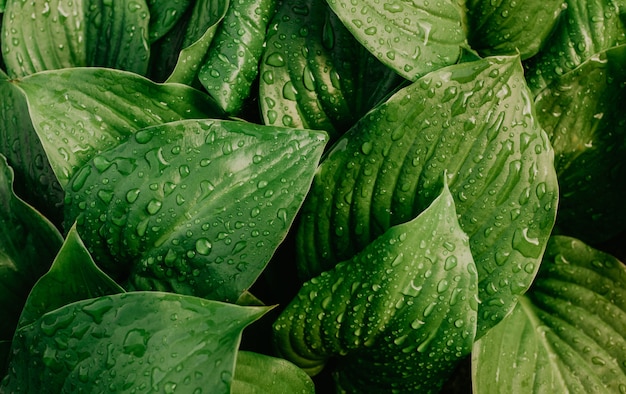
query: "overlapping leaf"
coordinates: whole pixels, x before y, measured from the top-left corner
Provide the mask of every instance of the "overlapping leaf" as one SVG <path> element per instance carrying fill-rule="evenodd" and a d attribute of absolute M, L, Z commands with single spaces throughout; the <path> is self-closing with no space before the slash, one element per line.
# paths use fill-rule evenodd
<path fill-rule="evenodd" d="M 355 256 L 305 283 L 296 297 L 274 323 L 275 341 L 280 354 L 314 375 L 332 358 L 336 358 L 337 385 L 347 392 L 421 392 L 434 391 L 442 385 L 460 359 L 469 353 L 474 340 L 478 304 L 477 275 L 467 236 L 459 226 L 452 196 L 446 185 L 441 193 L 429 207 L 412 221 L 392 227 Z"/>
<path fill-rule="evenodd" d="M 364 46 L 382 62 L 407 79 L 412 81 L 436 69 L 456 63 L 460 56 L 463 47 L 467 46 L 465 21 L 465 7 L 463 3 L 455 0 L 432 1 L 422 0 L 409 2 L 396 0 L 389 2 L 372 2 L 364 0 L 329 0 L 328 5 L 336 13 L 343 23 Z"/>
<path fill-rule="evenodd" d="M 73 68 L 38 73 L 10 82 L 22 91 L 26 97 L 32 124 L 40 139 L 52 168 L 60 183 L 64 187 L 77 169 L 99 152 L 116 145 L 140 128 L 181 119 L 218 117 L 224 114 L 209 96 L 187 86 L 175 84 L 157 84 L 136 74 L 106 68 Z"/>
<path fill-rule="evenodd" d="M 536 282 L 528 293 L 522 297 L 511 315 L 506 318 L 483 337 L 474 347 L 473 366 L 474 391 L 482 393 L 500 393 L 504 391 L 514 393 L 562 392 L 597 392 L 618 393 L 626 390 L 626 267 L 612 256 L 591 248 L 574 238 L 560 236 L 551 238 Z"/>
<path fill-rule="evenodd" d="M 326 136 L 324 132 L 267 127 L 244 122 L 208 120 L 189 120 L 139 130 L 130 140 L 96 156 L 75 175 L 68 187 L 66 218 L 69 224 L 78 219 L 77 227 L 85 243 L 106 272 L 122 280 L 130 273 L 130 285 L 137 289 L 159 289 L 234 302 L 255 281 L 286 234 L 306 194 L 326 142 Z"/>
<path fill-rule="evenodd" d="M 165 393 L 175 389 L 188 392 L 209 387 L 213 393 L 229 393 L 234 371 L 236 353 L 243 329 L 266 312 L 268 307 L 244 307 L 169 293 L 147 292 L 130 292 L 80 301 L 49 312 L 31 324 L 20 328 L 14 340 L 9 373 L 2 382 L 0 390 L 10 392 L 91 392 L 147 390 Z"/>
<path fill-rule="evenodd" d="M 304 278 L 309 278 L 352 256 L 391 226 L 410 220 L 429 205 L 441 186 L 440 173 L 446 172 L 463 229 L 470 237 L 470 243 L 479 273 L 480 293 L 479 334 L 496 323 L 512 308 L 517 295 L 526 291 L 533 279 L 555 219 L 558 194 L 552 149 L 545 133 L 538 125 L 519 59 L 515 57 L 495 57 L 445 68 L 429 74 L 397 93 L 362 119 L 334 145 L 315 177 L 311 192 L 305 201 L 297 235 L 299 265 Z"/>
<path fill-rule="evenodd" d="M 305 372 L 286 360 L 247 351 L 239 351 L 237 355 L 235 374 L 232 382 L 231 391 L 232 394 L 254 394 L 277 393 L 290 393 L 315 394 L 315 387 L 312 380 Z"/>

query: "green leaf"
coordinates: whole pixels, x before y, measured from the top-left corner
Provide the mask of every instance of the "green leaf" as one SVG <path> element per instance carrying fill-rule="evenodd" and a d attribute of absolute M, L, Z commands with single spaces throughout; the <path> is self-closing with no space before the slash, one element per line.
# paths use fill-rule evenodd
<path fill-rule="evenodd" d="M 69 231 L 64 242 L 49 271 L 38 280 L 33 287 L 27 299 L 21 314 L 18 327 L 22 327 L 32 323 L 48 312 L 76 301 L 124 292 L 123 289 L 97 267 L 79 236 L 74 225 Z"/>
<path fill-rule="evenodd" d="M 59 227 L 62 220 L 62 208 L 64 192 L 55 175 L 46 156 L 44 149 L 33 127 L 30 117 L 25 95 L 12 82 L 7 75 L 0 71 L 0 120 L 0 153 L 6 156 L 8 162 L 15 172 L 15 176 L 18 181 L 14 186 L 16 193 Z"/>
<path fill-rule="evenodd" d="M 149 8 L 150 15 L 149 32 L 148 37 L 151 44 L 165 35 L 179 22 L 191 4 L 191 0 L 180 0 L 176 1 L 164 0 L 148 0 L 147 4 Z"/>
<path fill-rule="evenodd" d="M 536 282 L 528 293 L 521 298 L 513 313 L 490 331 L 475 345 L 473 359 L 473 380 L 474 390 L 481 393 L 588 392 L 620 393 L 626 389 L 626 268 L 621 262 L 609 255 L 588 246 L 574 238 L 558 236 L 551 238 Z"/>
<path fill-rule="evenodd" d="M 267 307 L 244 307 L 175 294 L 152 292 L 132 292 L 76 302 L 48 313 L 33 323 L 18 330 L 14 340 L 8 375 L 2 382 L 2 391 L 15 392 L 100 392 L 143 391 L 168 392 L 175 389 L 187 392 L 210 387 L 212 393 L 229 393 L 234 370 L 236 354 L 244 328 L 267 311 Z"/>
<path fill-rule="evenodd" d="M 470 237 L 470 245 L 478 269 L 480 284 L 479 336 L 511 310 L 518 295 L 526 291 L 534 277 L 555 219 L 558 194 L 552 149 L 545 133 L 538 124 L 518 57 L 493 57 L 478 61 L 451 66 L 431 73 L 398 92 L 363 118 L 334 145 L 320 167 L 303 207 L 297 235 L 298 264 L 303 277 L 310 278 L 355 254 L 391 226 L 410 220 L 426 208 L 441 189 L 441 175 L 444 171 L 456 204 L 461 226 Z"/>
<path fill-rule="evenodd" d="M 325 132 L 275 128 L 237 121 L 192 120 L 172 123 L 140 130 L 128 141 L 98 155 L 79 171 L 68 186 L 66 219 L 70 224 L 77 218 L 79 233 L 96 260 L 114 277 L 121 278 L 130 273 L 130 286 L 139 289 L 160 289 L 233 302 L 254 282 L 287 232 L 308 190 L 326 141 Z"/>
<path fill-rule="evenodd" d="M 302 370 L 286 360 L 248 351 L 239 351 L 237 355 L 235 374 L 232 382 L 231 391 L 232 394 L 254 394 L 277 393 L 290 393 L 315 394 L 315 387 L 310 377 Z"/>
<path fill-rule="evenodd" d="M 32 122 L 60 184 L 65 187 L 75 171 L 99 152 L 116 145 L 127 138 L 138 129 L 181 119 L 218 117 L 224 114 L 210 97 L 187 86 L 175 84 L 157 84 L 136 74 L 117 70 L 100 68 L 73 68 L 37 73 L 11 82 L 25 94 Z"/>
<path fill-rule="evenodd" d="M 0 340 L 7 340 L 12 338 L 20 314 L 28 293 L 35 283 L 49 268 L 63 241 L 61 234 L 48 220 L 18 197 L 14 193 L 13 189 L 14 175 L 4 156 L 0 155 L 0 308 L 4 317 L 0 322 Z"/>
<path fill-rule="evenodd" d="M 626 210 L 623 203 L 626 198 L 626 147 L 624 143 L 626 136 L 626 125 L 624 121 L 623 109 L 626 98 L 626 44 L 600 53 L 584 62 L 577 68 L 561 76 L 555 77 L 546 88 L 540 92 L 536 99 L 539 120 L 549 136 L 555 151 L 555 165 L 558 175 L 561 194 L 557 219 L 557 226 L 560 231 L 592 243 L 608 240 L 626 229 Z"/>
<path fill-rule="evenodd" d="M 147 41 L 149 12 L 144 0 L 129 2 L 122 0 L 109 1 L 87 0 L 63 0 L 31 1 L 9 0 L 7 4 L 2 43 L 3 57 L 11 77 L 20 77 L 41 71 L 71 67 L 96 66 L 116 68 L 142 74 L 146 72 L 150 53 Z"/>
<path fill-rule="evenodd" d="M 426 0 L 412 2 L 398 1 L 373 3 L 365 0 L 329 0 L 328 5 L 335 12 L 345 25 L 364 46 L 382 62 L 407 79 L 412 81 L 433 70 L 456 63 L 460 56 L 462 48 L 467 45 L 464 20 L 465 16 L 465 7 L 462 1 L 446 0 L 434 2 Z"/>
<path fill-rule="evenodd" d="M 444 383 L 458 361 L 470 352 L 474 339 L 478 306 L 477 275 L 467 236 L 459 226 L 452 196 L 446 185 L 441 193 L 427 209 L 411 221 L 392 227 L 353 257 L 305 283 L 296 297 L 281 314 L 274 324 L 276 347 L 281 355 L 312 374 L 317 373 L 331 357 L 336 359 L 337 384 L 346 392 L 419 392 L 434 391 Z"/>
<path fill-rule="evenodd" d="M 326 130 L 330 134 L 331 140 L 335 140 L 400 83 L 403 79 L 392 70 L 380 62 L 363 47 L 342 24 L 326 3 L 320 0 L 298 1 L 281 1 L 266 37 L 266 47 L 261 64 L 259 93 L 262 116 L 265 124 Z"/>
<path fill-rule="evenodd" d="M 522 59 L 526 59 L 536 55 L 546 42 L 565 6 L 564 0 L 532 1 L 527 1 L 520 3 L 514 0 L 469 0 L 467 4 L 468 34 L 468 40 L 472 48 L 486 56 L 501 55 L 513 55 L 519 53 Z"/>
<path fill-rule="evenodd" d="M 567 5 L 550 39 L 550 43 L 526 64 L 528 85 L 535 94 L 546 87 L 551 80 L 577 67 L 596 54 L 617 45 L 626 43 L 626 26 L 620 15 L 620 3 L 616 0 L 566 0 Z"/>
<path fill-rule="evenodd" d="M 259 66 L 259 62 L 265 46 L 265 37 L 270 18 L 272 17 L 277 0 L 248 0 L 232 2 L 227 10 L 223 21 L 218 28 L 207 55 L 200 68 L 198 76 L 200 81 L 207 91 L 220 105 L 227 114 L 236 115 L 241 112 L 245 100 L 250 96 L 251 88 L 257 77 Z"/>

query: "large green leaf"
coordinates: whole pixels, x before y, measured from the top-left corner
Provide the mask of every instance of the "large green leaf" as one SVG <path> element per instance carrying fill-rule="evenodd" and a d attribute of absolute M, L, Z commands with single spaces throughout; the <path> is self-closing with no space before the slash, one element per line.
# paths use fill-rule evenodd
<path fill-rule="evenodd" d="M 247 351 L 239 351 L 237 355 L 235 374 L 232 382 L 231 391 L 232 394 L 255 394 L 278 393 L 290 393 L 311 394 L 315 394 L 315 387 L 310 377 L 301 369 L 286 360 Z"/>
<path fill-rule="evenodd" d="M 555 165 L 558 175 L 561 194 L 557 219 L 557 226 L 561 232 L 592 243 L 608 240 L 626 229 L 626 163 L 624 159 L 626 152 L 626 124 L 624 120 L 624 103 L 626 99 L 626 44 L 600 53 L 586 61 L 574 70 L 553 79 L 546 89 L 540 92 L 536 99 L 539 121 L 549 135 L 555 151 Z"/>
<path fill-rule="evenodd" d="M 267 35 L 265 52 L 261 63 L 259 92 L 261 111 L 265 124 L 326 130 L 333 141 L 351 126 L 365 113 L 381 100 L 404 79 L 380 62 L 361 45 L 344 26 L 323 0 L 289 0 L 280 3 Z"/>
<path fill-rule="evenodd" d="M 129 140 L 96 156 L 75 175 L 68 187 L 66 219 L 70 224 L 77 218 L 79 232 L 95 259 L 112 275 L 121 278 L 130 273 L 131 287 L 141 289 L 163 289 L 215 299 L 234 301 L 253 283 L 285 236 L 306 194 L 326 142 L 325 132 L 275 128 L 237 121 L 191 120 L 170 123 L 140 130 Z"/>
<path fill-rule="evenodd" d="M 462 48 L 467 46 L 465 21 L 465 7 L 462 1 L 454 0 L 431 1 L 425 0 L 418 0 L 410 2 L 395 0 L 388 2 L 373 2 L 365 0 L 329 0 L 328 4 L 345 25 L 364 46 L 382 62 L 407 79 L 412 81 L 433 70 L 456 63 L 461 55 Z"/>
<path fill-rule="evenodd" d="M 14 340 L 8 375 L 4 379 L 0 388 L 4 392 L 123 392 L 141 391 L 170 392 L 175 389 L 185 393 L 210 388 L 212 393 L 229 393 L 234 371 L 236 353 L 243 329 L 267 311 L 268 307 L 244 307 L 175 294 L 152 292 L 133 292 L 80 301 L 47 313 L 31 324 L 19 329 Z"/>
<path fill-rule="evenodd" d="M 555 219 L 558 194 L 552 149 L 545 132 L 538 125 L 519 59 L 515 57 L 494 57 L 444 68 L 427 75 L 394 95 L 363 118 L 336 143 L 322 163 L 303 208 L 297 236 L 298 263 L 303 277 L 309 278 L 352 256 L 391 226 L 410 220 L 430 204 L 441 188 L 441 173 L 445 171 L 460 217 L 461 227 L 469 236 L 480 279 L 479 335 L 501 319 L 513 307 L 517 295 L 524 293 L 532 282 Z"/>
<path fill-rule="evenodd" d="M 467 4 L 468 32 L 468 40 L 472 48 L 486 56 L 499 55 L 512 55 L 519 53 L 522 59 L 526 59 L 535 55 L 547 41 L 564 7 L 564 0 L 539 0 L 519 2 L 515 0 L 468 0 Z"/>
<path fill-rule="evenodd" d="M 68 233 L 62 246 L 54 261 L 50 270 L 37 281 L 29 294 L 21 314 L 19 322 L 19 327 L 31 324 L 46 313 L 58 308 L 76 301 L 124 292 L 124 290 L 96 266 L 74 227 L 72 227 Z"/>
<path fill-rule="evenodd" d="M 198 75 L 200 81 L 207 91 L 222 107 L 229 114 L 236 115 L 241 112 L 245 100 L 250 96 L 251 88 L 257 77 L 260 59 L 265 45 L 266 30 L 274 11 L 277 0 L 240 0 L 231 3 L 215 36 L 206 58 L 203 62 Z"/>
<path fill-rule="evenodd" d="M 528 84 L 535 95 L 555 78 L 577 67 L 582 63 L 593 56 L 616 45 L 626 43 L 626 26 L 621 16 L 619 0 L 566 0 L 567 5 L 550 39 L 550 43 L 526 64 Z"/>
<path fill-rule="evenodd" d="M 48 220 L 18 197 L 13 192 L 14 175 L 4 156 L 0 155 L 0 307 L 3 317 L 0 323 L 0 340 L 8 340 L 12 338 L 15 329 L 23 306 L 29 292 L 35 283 L 48 269 L 61 246 L 63 240 L 60 233 Z"/>
<path fill-rule="evenodd" d="M 274 323 L 276 345 L 281 355 L 314 375 L 332 358 L 339 358 L 335 361 L 338 386 L 349 392 L 433 392 L 444 383 L 458 361 L 470 352 L 474 339 L 478 306 L 477 275 L 467 236 L 459 226 L 452 196 L 446 185 L 441 194 L 429 207 L 412 221 L 392 227 L 355 256 L 305 283 L 295 298 Z"/>
<path fill-rule="evenodd" d="M 613 257 L 590 247 L 573 238 L 558 236 L 550 239 L 542 266 L 536 282 L 527 294 L 521 298 L 513 313 L 490 331 L 475 345 L 473 359 L 473 382 L 475 391 L 481 393 L 558 393 L 569 392 L 592 393 L 620 393 L 626 391 L 626 267 Z"/>
<path fill-rule="evenodd" d="M 15 172 L 15 176 L 18 181 L 14 185 L 16 193 L 27 202 L 32 205 L 55 224 L 59 226 L 62 221 L 62 206 L 64 193 L 47 159 L 46 154 L 32 124 L 25 96 L 11 81 L 6 74 L 0 71 L 0 153 L 6 156 L 8 162 Z"/>
<path fill-rule="evenodd" d="M 142 74 L 146 72 L 150 54 L 147 40 L 149 19 L 149 10 L 144 0 L 129 2 L 125 0 L 56 0 L 34 1 L 8 0 L 6 7 L 6 16 L 2 28 L 2 52 L 9 74 L 13 77 L 19 77 L 42 71 L 68 67 L 95 66 L 117 68 Z"/>
<path fill-rule="evenodd" d="M 77 169 L 99 152 L 118 144 L 138 129 L 149 126 L 182 119 L 216 117 L 222 116 L 223 112 L 209 96 L 187 86 L 175 84 L 157 84 L 136 74 L 118 70 L 94 68 L 76 68 L 41 72 L 10 82 L 25 94 L 32 122 L 60 184 L 64 187 Z"/>

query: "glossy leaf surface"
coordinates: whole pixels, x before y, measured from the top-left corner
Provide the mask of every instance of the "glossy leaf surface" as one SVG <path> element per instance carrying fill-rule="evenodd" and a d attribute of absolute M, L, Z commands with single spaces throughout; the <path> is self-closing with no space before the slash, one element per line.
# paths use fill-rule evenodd
<path fill-rule="evenodd" d="M 132 288 L 165 290 L 234 302 L 253 283 L 285 236 L 306 194 L 326 142 L 325 132 L 272 128 L 239 121 L 191 120 L 166 124 L 140 130 L 129 140 L 115 148 L 102 152 L 79 171 L 68 186 L 66 220 L 70 223 L 78 219 L 78 230 L 95 259 L 114 277 L 123 278 L 129 274 Z"/>
<path fill-rule="evenodd" d="M 10 340 L 17 325 L 18 320 L 28 294 L 35 283 L 48 269 L 62 244 L 62 237 L 56 228 L 44 217 L 32 207 L 16 196 L 13 190 L 14 175 L 4 156 L 0 155 L 0 307 L 3 317 L 0 323 L 0 340 Z"/>
<path fill-rule="evenodd" d="M 478 392 L 487 393 L 592 392 L 618 393 L 626 389 L 626 267 L 612 256 L 591 248 L 575 238 L 559 236 L 551 238 L 536 282 L 528 293 L 522 298 L 512 313 L 475 344 L 473 359 L 473 372 L 474 389 Z"/>
<path fill-rule="evenodd" d="M 411 2 L 397 1 L 373 3 L 365 0 L 329 0 L 328 5 L 338 16 L 344 24 L 363 45 L 382 62 L 402 76 L 412 81 L 429 72 L 456 63 L 460 56 L 462 48 L 467 46 L 465 27 L 465 8 L 462 2 L 455 0 L 446 0 L 434 2 L 421 0 Z"/>
<path fill-rule="evenodd" d="M 237 356 L 235 373 L 231 388 L 231 394 L 254 394 L 277 393 L 290 393 L 315 394 L 315 387 L 312 380 L 305 372 L 286 360 L 280 358 L 272 357 L 263 354 L 246 351 L 239 351 Z"/>
<path fill-rule="evenodd" d="M 149 32 L 149 41 L 152 43 L 165 35 L 184 17 L 185 13 L 189 8 L 191 4 L 191 0 L 177 0 L 173 1 L 169 0 L 148 0 L 147 4 L 149 8 L 150 15 Z"/>
<path fill-rule="evenodd" d="M 299 267 L 304 278 L 312 277 L 355 254 L 391 226 L 410 220 L 428 206 L 441 188 L 441 174 L 445 171 L 460 217 L 461 228 L 468 234 L 480 281 L 479 334 L 496 323 L 512 308 L 517 295 L 526 291 L 533 279 L 555 219 L 558 194 L 552 149 L 546 135 L 537 122 L 533 104 L 523 78 L 523 71 L 518 57 L 494 57 L 444 68 L 427 75 L 399 92 L 365 116 L 335 144 L 323 162 L 304 205 L 297 235 Z"/>
<path fill-rule="evenodd" d="M 152 292 L 132 292 L 76 302 L 50 312 L 31 324 L 19 329 L 14 340 L 8 375 L 3 380 L 0 389 L 11 392 L 89 392 L 147 390 L 168 392 L 175 388 L 188 392 L 209 387 L 216 393 L 230 393 L 236 355 L 243 329 L 267 311 L 266 307 L 244 307 L 175 294 Z"/>
<path fill-rule="evenodd" d="M 157 84 L 138 75 L 122 71 L 102 68 L 74 68 L 37 73 L 11 82 L 26 95 L 32 122 L 60 184 L 64 187 L 77 169 L 99 152 L 118 144 L 140 128 L 181 119 L 215 117 L 223 113 L 209 96 L 187 86 L 175 84 Z"/>
<path fill-rule="evenodd" d="M 556 154 L 555 164 L 560 184 L 560 198 L 557 225 L 560 231 L 590 242 L 599 242 L 608 240 L 626 229 L 626 210 L 624 203 L 626 196 L 626 163 L 624 159 L 626 152 L 626 122 L 623 115 L 626 98 L 626 44 L 600 53 L 592 57 L 573 70 L 559 77 L 555 77 L 547 87 L 538 94 L 536 101 L 539 121 L 549 135 Z"/>
<path fill-rule="evenodd" d="M 304 284 L 296 297 L 274 323 L 276 345 L 281 355 L 312 374 L 317 373 L 330 359 L 335 358 L 337 385 L 348 392 L 422 392 L 439 388 L 459 360 L 470 352 L 476 331 L 478 279 L 467 236 L 459 226 L 452 196 L 446 185 L 440 196 L 421 214 L 409 222 L 392 227 L 352 258 L 313 278 Z"/>

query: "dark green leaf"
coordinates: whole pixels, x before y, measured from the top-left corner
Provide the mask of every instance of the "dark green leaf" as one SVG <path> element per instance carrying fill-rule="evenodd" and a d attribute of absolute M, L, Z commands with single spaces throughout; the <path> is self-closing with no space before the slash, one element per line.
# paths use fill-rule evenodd
<path fill-rule="evenodd" d="M 626 122 L 624 116 L 624 103 L 626 99 L 626 44 L 600 53 L 584 62 L 577 68 L 561 76 L 555 77 L 546 88 L 540 92 L 536 100 L 539 121 L 550 137 L 556 156 L 555 164 L 559 180 L 560 196 L 557 224 L 559 231 L 593 243 L 608 240 L 626 229 L 626 208 L 624 204 L 626 197 Z"/>
<path fill-rule="evenodd" d="M 174 389 L 189 393 L 210 388 L 211 393 L 229 393 L 234 371 L 236 353 L 243 329 L 266 312 L 268 307 L 244 307 L 175 294 L 152 292 L 132 292 L 76 302 L 48 313 L 30 325 L 20 328 L 14 338 L 8 376 L 4 379 L 0 388 L 4 392 L 128 392 L 137 391 L 170 392 Z"/>
<path fill-rule="evenodd" d="M 278 393 L 288 393 L 315 394 L 315 387 L 310 377 L 302 370 L 286 360 L 246 351 L 239 351 L 237 356 L 235 373 L 231 388 L 231 394 L 255 394 Z"/>
<path fill-rule="evenodd" d="M 565 7 L 564 0 L 538 0 L 521 2 L 514 0 L 469 0 L 467 4 L 468 12 L 467 16 L 468 22 L 469 42 L 472 48 L 487 56 L 496 55 L 513 55 L 519 53 L 522 59 L 526 59 L 535 55 L 546 42 L 556 23 L 561 12 Z"/>
<path fill-rule="evenodd" d="M 181 19 L 191 4 L 191 0 L 179 0 L 175 1 L 167 0 L 148 0 L 147 4 L 149 8 L 150 15 L 149 34 L 149 41 L 152 43 L 167 34 Z"/>
<path fill-rule="evenodd" d="M 460 56 L 462 48 L 467 46 L 465 20 L 465 7 L 462 2 L 455 0 L 430 1 L 424 0 L 409 2 L 396 0 L 389 2 L 372 2 L 365 0 L 329 0 L 328 5 L 335 12 L 345 25 L 364 46 L 382 62 L 407 79 L 412 81 L 433 70 L 456 63 Z"/>
<path fill-rule="evenodd" d="M 415 219 L 391 228 L 355 256 L 305 283 L 296 297 L 274 323 L 275 341 L 280 354 L 311 374 L 317 373 L 329 359 L 338 357 L 336 362 L 338 386 L 347 392 L 433 392 L 444 383 L 458 361 L 469 353 L 474 342 L 478 304 L 477 275 L 467 236 L 459 226 L 452 196 L 446 184 L 441 195 Z"/>
<path fill-rule="evenodd" d="M 596 54 L 619 44 L 626 43 L 626 28 L 625 21 L 620 17 L 619 4 L 618 0 L 566 0 L 567 7 L 563 12 L 548 45 L 526 64 L 528 85 L 535 94 L 547 86 L 553 79 L 575 68 Z"/>
<path fill-rule="evenodd" d="M 33 125 L 41 141 L 53 169 L 60 183 L 64 187 L 77 169 L 99 152 L 118 144 L 138 129 L 180 119 L 218 117 L 224 113 L 209 96 L 187 86 L 175 84 L 157 84 L 136 74 L 117 70 L 100 68 L 74 68 L 37 73 L 11 82 L 25 93 Z"/>
<path fill-rule="evenodd" d="M 64 242 L 49 271 L 39 279 L 32 289 L 27 299 L 19 321 L 19 327 L 31 324 L 46 313 L 70 303 L 86 299 L 125 292 L 124 290 L 96 266 L 75 229 L 74 225 L 68 233 Z"/>
<path fill-rule="evenodd" d="M 428 206 L 441 188 L 441 174 L 445 172 L 460 215 L 461 226 L 469 237 L 480 280 L 479 336 L 496 323 L 513 307 L 517 295 L 524 293 L 532 282 L 555 219 L 558 194 L 552 149 L 545 133 L 538 124 L 519 58 L 515 57 L 494 57 L 444 68 L 429 74 L 403 89 L 365 116 L 334 145 L 318 171 L 303 207 L 297 235 L 298 263 L 305 278 L 311 277 L 352 256 L 391 226 L 410 220 Z"/>
<path fill-rule="evenodd" d="M 381 63 L 358 42 L 322 0 L 296 1 L 281 1 L 268 33 L 265 52 L 260 66 L 261 75 L 259 91 L 261 111 L 265 124 L 326 130 L 334 141 L 403 80 L 392 70 Z"/>
<path fill-rule="evenodd" d="M 8 165 L 4 156 L 0 155 L 0 307 L 3 317 L 0 323 L 0 340 L 6 340 L 11 339 L 27 295 L 34 284 L 49 268 L 63 241 L 60 233 L 48 220 L 14 194 L 13 189 L 13 171 Z"/>
<path fill-rule="evenodd" d="M 132 288 L 167 290 L 234 302 L 256 279 L 287 232 L 308 190 L 326 141 L 325 132 L 276 128 L 234 121 L 200 120 L 176 122 L 140 130 L 128 141 L 98 155 L 78 172 L 68 186 L 66 219 L 70 224 L 77 218 L 79 232 L 95 259 L 117 278 L 129 273 Z"/>
<path fill-rule="evenodd" d="M 6 16 L 2 29 L 2 45 L 3 57 L 10 76 L 19 77 L 42 71 L 69 67 L 96 66 L 116 68 L 143 74 L 147 69 L 149 57 L 149 47 L 147 40 L 149 17 L 148 8 L 143 0 L 130 2 L 123 0 L 102 1 L 98 0 L 63 0 L 31 1 L 11 0 L 7 2 Z"/>
<path fill-rule="evenodd" d="M 228 114 L 236 115 L 240 113 L 244 102 L 250 94 L 252 85 L 256 79 L 260 60 L 265 44 L 265 35 L 269 21 L 273 14 L 277 0 L 240 0 L 231 3 L 217 31 L 206 58 L 203 62 L 198 75 L 200 81 L 208 92 Z"/>
<path fill-rule="evenodd" d="M 626 269 L 622 263 L 611 256 L 589 247 L 576 239 L 567 237 L 553 237 L 549 242 L 537 281 L 526 295 L 521 298 L 513 312 L 475 344 L 473 360 L 473 379 L 474 389 L 481 393 L 552 393 L 569 392 L 592 393 L 620 393 L 626 391 Z"/>

